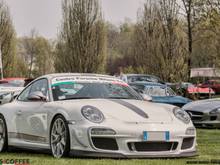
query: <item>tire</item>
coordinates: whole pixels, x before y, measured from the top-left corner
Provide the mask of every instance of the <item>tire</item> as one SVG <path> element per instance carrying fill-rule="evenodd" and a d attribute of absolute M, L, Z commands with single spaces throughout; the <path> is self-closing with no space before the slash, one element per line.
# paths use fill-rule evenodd
<path fill-rule="evenodd" d="M 0 152 L 2 152 L 7 151 L 8 145 L 8 141 L 7 130 L 7 126 L 4 118 L 3 115 L 0 114 Z"/>
<path fill-rule="evenodd" d="M 50 130 L 50 146 L 52 154 L 55 158 L 59 158 L 64 157 L 69 155 L 70 147 L 70 135 L 68 125 L 65 119 L 62 115 L 58 115 L 53 119 Z"/>

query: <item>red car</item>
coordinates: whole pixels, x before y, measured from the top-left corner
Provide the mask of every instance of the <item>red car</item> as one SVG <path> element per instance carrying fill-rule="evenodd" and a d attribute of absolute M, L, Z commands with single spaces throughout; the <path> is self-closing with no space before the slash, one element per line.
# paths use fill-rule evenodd
<path fill-rule="evenodd" d="M 220 94 L 220 80 L 209 80 L 204 83 L 205 84 L 200 85 L 200 87 L 205 88 L 205 87 L 208 88 L 212 88 L 215 92 L 216 94 Z"/>
<path fill-rule="evenodd" d="M 201 85 L 194 85 L 191 83 L 190 83 L 185 82 L 181 83 L 181 89 L 183 89 L 184 95 L 184 96 L 188 97 L 192 99 L 197 99 L 208 98 L 214 95 L 215 93 L 213 89 L 208 87 L 201 87 Z"/>

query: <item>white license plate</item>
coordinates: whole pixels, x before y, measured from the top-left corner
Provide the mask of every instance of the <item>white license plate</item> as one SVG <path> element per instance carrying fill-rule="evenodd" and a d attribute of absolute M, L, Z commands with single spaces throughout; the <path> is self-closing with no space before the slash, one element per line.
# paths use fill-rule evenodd
<path fill-rule="evenodd" d="M 146 141 L 169 141 L 170 139 L 170 133 L 169 131 L 159 132 L 144 131 L 143 134 L 143 140 Z"/>

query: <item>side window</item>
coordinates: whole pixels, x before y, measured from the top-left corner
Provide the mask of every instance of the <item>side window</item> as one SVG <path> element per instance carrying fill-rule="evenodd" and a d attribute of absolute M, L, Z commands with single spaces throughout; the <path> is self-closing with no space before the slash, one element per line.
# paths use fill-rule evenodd
<path fill-rule="evenodd" d="M 45 95 L 43 96 L 47 96 L 48 94 L 48 84 L 46 79 L 42 79 L 37 81 L 30 86 L 32 86 L 30 90 L 30 94 L 34 92 L 40 91 L 41 92 Z"/>
<path fill-rule="evenodd" d="M 18 98 L 19 101 L 25 101 L 29 100 L 27 99 L 30 92 L 31 86 L 28 87 L 22 92 Z"/>
<path fill-rule="evenodd" d="M 22 92 L 18 98 L 19 101 L 28 101 L 28 96 L 32 93 L 38 91 L 42 92 L 47 98 L 48 96 L 48 83 L 46 79 L 43 79 L 39 80 L 35 82 L 28 87 Z"/>

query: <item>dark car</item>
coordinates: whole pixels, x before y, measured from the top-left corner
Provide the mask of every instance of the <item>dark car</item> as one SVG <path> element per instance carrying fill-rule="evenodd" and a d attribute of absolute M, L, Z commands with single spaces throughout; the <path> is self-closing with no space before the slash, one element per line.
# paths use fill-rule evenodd
<path fill-rule="evenodd" d="M 174 105 L 180 107 L 181 107 L 190 102 L 191 102 L 191 100 L 187 98 L 181 96 L 177 96 L 175 92 L 169 87 L 166 85 L 158 83 L 144 82 L 137 82 L 133 83 L 128 84 L 135 89 L 135 90 L 141 94 L 143 94 L 148 95 L 152 97 L 152 101 L 158 103 L 162 103 Z"/>

